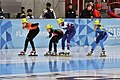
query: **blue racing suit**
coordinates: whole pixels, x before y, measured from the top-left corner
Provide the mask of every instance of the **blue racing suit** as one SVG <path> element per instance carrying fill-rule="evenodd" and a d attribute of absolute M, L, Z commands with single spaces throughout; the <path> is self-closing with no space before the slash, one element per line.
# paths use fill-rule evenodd
<path fill-rule="evenodd" d="M 68 22 L 64 22 L 62 25 L 62 29 L 66 30 L 65 34 L 63 35 L 62 42 L 62 48 L 64 51 L 65 47 L 65 42 L 67 38 L 67 48 L 69 51 L 70 47 L 70 41 L 74 36 L 76 32 L 76 29 L 74 23 Z"/>
<path fill-rule="evenodd" d="M 104 47 L 104 43 L 103 45 L 104 41 L 108 38 L 108 35 L 106 29 L 105 29 L 101 26 L 102 27 L 98 27 L 95 32 L 95 35 L 96 39 L 93 43 L 92 45 L 92 49 L 91 49 L 93 52 L 98 43 L 100 43 L 100 45 L 103 51 L 105 48 Z"/>

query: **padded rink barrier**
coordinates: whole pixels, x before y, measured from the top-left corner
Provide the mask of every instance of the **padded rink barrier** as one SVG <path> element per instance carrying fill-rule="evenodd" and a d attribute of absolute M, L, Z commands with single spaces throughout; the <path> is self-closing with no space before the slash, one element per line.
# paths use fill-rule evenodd
<path fill-rule="evenodd" d="M 21 20 L 15 19 L 3 19 L 5 20 L 0 20 L 0 49 L 14 49 L 23 48 L 25 39 L 28 31 L 27 30 L 23 30 L 22 27 Z M 65 19 L 65 21 L 73 22 L 75 24 L 76 28 L 76 34 L 72 40 L 71 41 L 71 46 L 79 46 L 77 47 L 82 46 L 91 46 L 92 42 L 93 43 L 95 35 L 94 30 L 94 23 L 93 25 L 94 19 Z M 48 47 L 49 39 L 46 39 L 46 38 L 48 34 L 45 28 L 45 27 L 47 24 L 51 24 L 55 27 L 53 28 L 60 28 L 57 23 L 56 19 L 42 19 L 44 20 L 36 19 L 30 19 L 27 21 L 35 23 L 36 22 L 40 24 L 39 26 L 40 30 L 40 32 L 38 36 L 34 39 L 35 45 L 38 48 L 43 48 Z M 107 45 L 120 45 L 120 19 L 100 19 L 102 26 L 103 26 L 107 29 L 113 33 L 114 33 L 114 36 L 109 35 L 108 40 L 104 43 Z M 61 45 L 61 41 L 59 41 L 59 48 Z"/>

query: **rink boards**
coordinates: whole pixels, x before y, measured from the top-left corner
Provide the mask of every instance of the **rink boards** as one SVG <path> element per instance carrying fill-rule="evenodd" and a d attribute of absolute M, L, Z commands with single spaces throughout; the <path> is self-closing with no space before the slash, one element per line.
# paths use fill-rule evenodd
<path fill-rule="evenodd" d="M 21 26 L 22 26 L 20 18 L 19 20 L 17 19 L 6 19 L 4 20 L 0 20 L 0 49 L 15 49 L 22 48 L 28 31 L 27 30 L 23 30 Z M 93 42 L 95 34 L 94 31 L 94 27 L 93 23 L 94 19 L 65 19 L 65 21 L 69 21 L 74 23 L 76 27 L 76 31 L 77 31 L 75 36 L 74 37 L 71 41 L 71 46 L 75 47 L 78 46 L 91 46 L 91 45 Z M 36 37 L 34 41 L 35 41 L 35 46 L 38 48 L 44 48 L 48 47 L 48 45 L 49 39 L 46 39 L 46 38 L 48 34 L 45 28 L 45 27 L 47 24 L 51 24 L 55 27 L 53 28 L 59 28 L 58 23 L 57 25 L 56 19 L 54 20 L 55 19 L 50 20 L 52 19 L 41 19 L 43 20 L 37 19 L 34 19 L 30 20 L 27 21 L 31 22 L 35 23 L 36 22 L 40 24 L 39 26 L 40 30 L 40 32 L 38 36 Z M 113 33 L 114 33 L 114 36 L 109 35 L 109 37 L 107 41 L 104 43 L 107 45 L 120 45 L 120 19 L 100 19 L 102 25 Z M 61 42 L 60 40 L 58 45 L 61 46 Z"/>

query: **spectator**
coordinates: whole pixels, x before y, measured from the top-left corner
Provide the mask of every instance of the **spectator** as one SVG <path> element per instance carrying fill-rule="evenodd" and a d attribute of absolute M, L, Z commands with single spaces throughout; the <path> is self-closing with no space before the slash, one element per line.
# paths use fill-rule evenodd
<path fill-rule="evenodd" d="M 93 19 L 93 12 L 95 7 L 94 2 L 93 0 L 90 0 L 89 3 L 90 4 L 92 5 L 92 8 L 91 13 Z"/>
<path fill-rule="evenodd" d="M 92 5 L 92 9 L 94 9 L 95 5 L 94 4 L 94 0 L 90 0 L 89 3 L 90 4 Z"/>
<path fill-rule="evenodd" d="M 73 11 L 73 7 L 71 3 L 69 3 L 68 6 L 69 9 L 66 11 L 66 18 L 76 18 L 76 13 L 74 9 Z"/>
<path fill-rule="evenodd" d="M 21 14 L 21 18 L 26 18 L 26 15 L 25 14 Z"/>
<path fill-rule="evenodd" d="M 27 17 L 25 18 L 32 19 L 35 17 L 32 15 L 32 9 L 28 9 L 27 12 Z"/>
<path fill-rule="evenodd" d="M 55 20 L 56 16 L 54 11 L 51 7 L 51 3 L 47 3 L 46 5 L 46 9 L 44 9 L 42 14 L 41 14 L 40 18 L 53 19 L 54 18 Z"/>
<path fill-rule="evenodd" d="M 109 18 L 120 18 L 120 16 L 114 13 L 114 9 L 115 8 L 111 7 L 111 10 L 107 10 L 107 15 L 108 13 Z"/>
<path fill-rule="evenodd" d="M 0 6 L 0 19 L 5 19 L 3 12 L 3 10 Z"/>
<path fill-rule="evenodd" d="M 92 18 L 91 9 L 92 11 L 92 5 L 90 4 L 88 4 L 86 9 L 83 10 L 80 16 L 80 18 Z"/>
<path fill-rule="evenodd" d="M 21 13 L 17 13 L 16 18 L 20 18 L 24 17 L 25 13 L 25 7 L 21 7 Z"/>
<path fill-rule="evenodd" d="M 94 10 L 93 11 L 93 17 L 96 18 L 101 18 L 100 9 L 101 11 L 101 4 L 97 4 Z"/>

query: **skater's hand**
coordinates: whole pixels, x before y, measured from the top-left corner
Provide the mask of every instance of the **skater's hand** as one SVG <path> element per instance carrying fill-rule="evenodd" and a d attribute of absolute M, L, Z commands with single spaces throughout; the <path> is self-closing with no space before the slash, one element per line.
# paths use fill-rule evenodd
<path fill-rule="evenodd" d="M 25 29 L 25 27 L 21 27 L 24 29 Z"/>
<path fill-rule="evenodd" d="M 114 34 L 110 32 L 108 32 L 109 34 L 113 36 Z"/>

